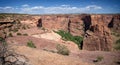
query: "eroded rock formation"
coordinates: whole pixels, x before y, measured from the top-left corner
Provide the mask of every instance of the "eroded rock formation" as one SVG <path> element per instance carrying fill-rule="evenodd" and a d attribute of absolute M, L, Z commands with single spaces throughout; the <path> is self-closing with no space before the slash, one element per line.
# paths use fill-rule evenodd
<path fill-rule="evenodd" d="M 116 31 L 114 32 L 120 33 L 120 15 L 118 14 L 119 15 L 113 14 L 90 14 L 92 15 L 86 14 L 78 15 L 74 15 L 70 14 L 72 15 L 14 15 L 14 17 L 12 18 L 12 15 L 11 18 L 13 19 L 18 19 L 19 19 L 19 20 L 22 24 L 26 24 L 36 27 L 42 27 L 49 30 L 64 30 L 70 32 L 72 35 L 77 36 L 82 36 L 84 37 L 83 44 L 83 49 L 86 50 L 99 50 L 103 51 L 112 50 L 112 48 L 113 40 L 111 35 L 111 31 Z M 2 25 L 0 25 L 0 26 L 4 26 Z"/>
<path fill-rule="evenodd" d="M 31 65 L 28 61 L 30 60 L 26 59 L 28 58 L 23 55 L 19 54 L 18 55 L 15 51 L 14 53 L 14 49 L 13 49 L 9 46 L 8 46 L 3 38 L 1 38 L 0 41 L 0 65 Z"/>
<path fill-rule="evenodd" d="M 83 49 L 86 50 L 90 50 L 95 51 L 93 50 L 107 51 L 112 50 L 113 46 L 112 48 L 113 44 L 113 40 L 112 38 L 110 29 L 113 29 L 118 32 L 119 28 L 120 28 L 119 23 L 120 23 L 119 16 L 120 15 L 97 15 L 99 14 L 95 15 L 96 14 L 89 15 L 85 15 L 85 14 L 83 15 L 72 15 L 56 16 L 58 15 L 54 16 L 56 15 L 52 16 L 44 16 L 42 19 L 43 27 L 46 28 L 54 30 L 55 29 L 61 29 L 67 31 L 69 31 L 72 35 L 79 36 L 84 36 L 83 45 Z"/>
<path fill-rule="evenodd" d="M 101 16 L 93 15 L 91 15 L 91 23 L 90 27 L 86 32 L 83 42 L 83 49 L 86 50 L 93 50 L 91 51 L 95 50 L 106 51 L 112 50 L 112 46 L 113 42 L 110 30 L 108 28 L 105 24 L 101 18 Z"/>

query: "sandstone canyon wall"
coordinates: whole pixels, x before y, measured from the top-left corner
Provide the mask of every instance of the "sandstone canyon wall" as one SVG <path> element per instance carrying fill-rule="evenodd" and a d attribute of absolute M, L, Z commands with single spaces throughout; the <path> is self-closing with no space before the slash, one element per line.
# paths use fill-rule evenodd
<path fill-rule="evenodd" d="M 83 14 L 85 15 L 63 15 L 49 16 L 45 16 L 41 17 L 42 21 L 41 24 L 42 22 L 42 27 L 52 30 L 57 29 L 61 29 L 67 31 L 68 31 L 73 35 L 78 36 L 82 36 L 84 37 L 83 44 L 83 49 L 86 50 L 93 50 L 108 51 L 114 49 L 112 48 L 113 44 L 113 40 L 111 35 L 111 31 L 113 30 L 119 33 L 120 33 L 120 15 L 104 15 L 96 14 L 98 15 L 93 14 L 91 15 L 87 15 Z"/>
<path fill-rule="evenodd" d="M 104 14 L 79 14 L 81 15 L 77 14 L 76 15 L 70 14 L 72 15 L 68 14 L 70 15 L 39 15 L 41 16 L 37 15 L 31 15 L 17 16 L 19 15 L 14 16 L 14 19 L 19 19 L 21 23 L 26 24 L 28 24 L 34 27 L 42 27 L 49 30 L 64 30 L 69 32 L 73 35 L 76 36 L 80 36 L 84 37 L 83 44 L 83 48 L 84 50 L 88 50 L 95 51 L 93 50 L 107 51 L 112 50 L 113 40 L 111 35 L 111 31 L 116 31 L 114 32 L 120 33 L 120 15 L 114 14 L 106 14 L 108 15 Z"/>

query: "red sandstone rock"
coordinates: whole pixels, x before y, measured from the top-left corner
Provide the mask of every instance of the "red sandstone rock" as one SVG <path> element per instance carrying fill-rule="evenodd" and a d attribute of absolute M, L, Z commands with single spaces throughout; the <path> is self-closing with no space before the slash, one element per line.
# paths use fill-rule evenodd
<path fill-rule="evenodd" d="M 83 48 L 84 50 L 88 50 L 95 51 L 93 50 L 107 51 L 112 50 L 112 46 L 113 42 L 111 35 L 111 33 L 107 26 L 105 26 L 105 25 L 102 21 L 99 15 L 98 16 L 96 15 L 91 15 L 91 23 L 90 28 L 86 31 L 86 35 L 83 41 Z M 93 34 L 90 34 L 91 33 Z"/>

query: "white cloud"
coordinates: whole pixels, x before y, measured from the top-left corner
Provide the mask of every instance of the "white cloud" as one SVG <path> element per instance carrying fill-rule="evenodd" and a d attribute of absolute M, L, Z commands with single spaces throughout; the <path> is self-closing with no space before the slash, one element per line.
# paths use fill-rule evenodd
<path fill-rule="evenodd" d="M 8 6 L 3 9 L 11 9 L 13 7 Z"/>
<path fill-rule="evenodd" d="M 64 7 L 69 7 L 71 5 L 60 5 Z"/>
<path fill-rule="evenodd" d="M 37 10 L 44 9 L 44 7 L 42 6 L 34 6 L 36 7 L 32 7 L 31 10 Z"/>
<path fill-rule="evenodd" d="M 21 6 L 23 7 L 28 7 L 29 5 L 28 4 L 24 4 L 24 5 Z"/>
<path fill-rule="evenodd" d="M 13 13 L 14 10 L 16 10 L 12 7 L 8 6 L 4 7 L 0 7 L 0 13 Z"/>
<path fill-rule="evenodd" d="M 78 7 L 67 5 L 53 6 L 46 7 L 42 6 L 36 6 L 30 7 L 29 5 L 25 4 L 24 5 L 23 4 L 21 8 L 15 8 L 6 6 L 8 7 L 0 7 L 0 12 L 6 11 L 6 13 L 9 8 L 9 11 L 12 11 L 16 13 L 19 12 L 23 13 L 36 14 L 55 14 L 64 13 L 62 14 L 67 13 L 88 13 L 92 10 L 93 12 L 93 10 L 97 10 L 102 9 L 102 7 L 95 5 L 91 5 L 84 7 Z"/>
<path fill-rule="evenodd" d="M 90 5 L 85 8 L 89 10 L 94 9 L 92 10 L 102 9 L 102 7 L 100 6 L 94 5 Z"/>
<path fill-rule="evenodd" d="M 9 10 L 7 9 L 12 10 L 15 8 L 8 6 L 4 7 L 0 7 L 1 10 Z"/>

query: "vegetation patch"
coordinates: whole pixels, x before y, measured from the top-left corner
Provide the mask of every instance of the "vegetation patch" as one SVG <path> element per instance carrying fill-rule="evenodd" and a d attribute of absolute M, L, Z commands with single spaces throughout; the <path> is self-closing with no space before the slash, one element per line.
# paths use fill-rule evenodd
<path fill-rule="evenodd" d="M 19 30 L 17 28 L 13 30 L 13 32 L 17 32 Z"/>
<path fill-rule="evenodd" d="M 60 45 L 59 43 L 56 47 L 57 51 L 58 54 L 67 55 L 69 55 L 70 51 L 68 49 L 65 45 Z"/>
<path fill-rule="evenodd" d="M 27 36 L 29 35 L 26 33 L 22 35 Z"/>
<path fill-rule="evenodd" d="M 5 46 L 7 45 L 7 44 L 4 38 L 0 37 L 0 43 L 1 41 L 0 45 L 1 47 L 1 44 Z"/>
<path fill-rule="evenodd" d="M 55 53 L 57 52 L 53 50 L 43 49 L 44 51 L 53 52 L 51 53 Z"/>
<path fill-rule="evenodd" d="M 25 25 L 21 28 L 25 30 L 26 30 L 26 26 Z"/>
<path fill-rule="evenodd" d="M 116 44 L 120 44 L 120 40 L 119 38 L 116 42 Z"/>
<path fill-rule="evenodd" d="M 102 56 L 97 56 L 95 60 L 92 61 L 95 62 L 99 62 L 103 60 L 105 58 Z"/>
<path fill-rule="evenodd" d="M 72 41 L 76 43 L 81 50 L 82 45 L 81 42 L 82 44 L 83 38 L 79 36 L 74 36 L 68 32 L 61 30 L 58 31 L 53 31 L 55 32 L 61 36 L 63 40 L 70 41 Z"/>
<path fill-rule="evenodd" d="M 1 42 L 5 41 L 1 36 L 0 39 Z"/>
<path fill-rule="evenodd" d="M 0 15 L 0 19 L 4 19 L 6 17 L 4 15 Z"/>
<path fill-rule="evenodd" d="M 120 50 L 120 40 L 119 38 L 116 42 L 115 47 L 113 47 L 117 50 Z"/>
<path fill-rule="evenodd" d="M 112 32 L 111 34 L 117 37 L 120 37 L 120 34 L 115 32 Z"/>
<path fill-rule="evenodd" d="M 9 37 L 13 37 L 12 33 L 9 33 L 8 37 L 9 35 Z"/>
<path fill-rule="evenodd" d="M 21 33 L 17 33 L 17 35 L 23 35 Z"/>
<path fill-rule="evenodd" d="M 27 44 L 27 46 L 32 48 L 36 48 L 36 47 L 32 41 L 28 41 Z"/>

